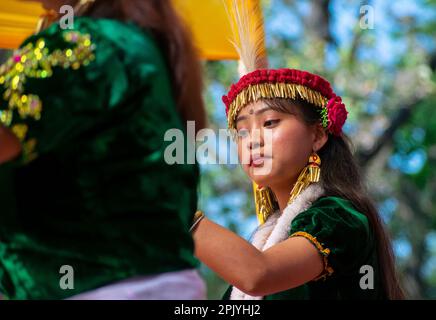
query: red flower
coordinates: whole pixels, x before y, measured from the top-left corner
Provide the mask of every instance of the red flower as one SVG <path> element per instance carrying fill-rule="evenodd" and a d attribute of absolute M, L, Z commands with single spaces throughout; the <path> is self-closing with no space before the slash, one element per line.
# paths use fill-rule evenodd
<path fill-rule="evenodd" d="M 342 128 L 347 118 L 348 113 L 342 101 L 341 97 L 335 96 L 329 100 L 327 105 L 328 117 L 328 129 L 333 135 L 339 136 L 342 132 Z"/>

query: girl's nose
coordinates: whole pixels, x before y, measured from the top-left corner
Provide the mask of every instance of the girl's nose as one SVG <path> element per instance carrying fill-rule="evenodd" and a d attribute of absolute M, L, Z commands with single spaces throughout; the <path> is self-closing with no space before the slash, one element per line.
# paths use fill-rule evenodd
<path fill-rule="evenodd" d="M 255 149 L 260 147 L 260 143 L 257 141 L 253 142 L 250 142 L 249 147 L 250 150 Z"/>
<path fill-rule="evenodd" d="M 250 141 L 248 145 L 249 149 L 251 150 L 259 148 L 263 146 L 263 138 L 261 133 L 260 130 L 253 130 L 253 132 L 251 132 L 250 139 Z"/>

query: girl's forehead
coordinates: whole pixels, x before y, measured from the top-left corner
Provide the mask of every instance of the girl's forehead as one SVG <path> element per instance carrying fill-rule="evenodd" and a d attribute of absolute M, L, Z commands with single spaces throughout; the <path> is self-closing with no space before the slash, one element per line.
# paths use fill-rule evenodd
<path fill-rule="evenodd" d="M 260 100 L 258 100 L 258 101 L 250 103 L 240 110 L 239 115 L 244 115 L 248 114 L 251 115 L 255 113 L 257 111 L 261 109 L 269 108 L 269 107 L 264 101 Z"/>

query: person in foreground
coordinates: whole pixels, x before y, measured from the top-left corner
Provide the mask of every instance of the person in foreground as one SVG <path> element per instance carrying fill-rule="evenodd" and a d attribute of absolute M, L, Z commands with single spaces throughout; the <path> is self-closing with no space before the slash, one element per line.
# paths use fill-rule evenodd
<path fill-rule="evenodd" d="M 75 19 L 73 29 L 62 29 L 55 13 L 51 23 L 43 23 L 47 28 L 26 40 L 7 62 L 0 67 L 0 283 L 0 292 L 8 299 L 205 299 L 205 285 L 195 268 L 200 264 L 193 254 L 193 240 L 188 230 L 197 205 L 198 166 L 194 165 L 169 166 L 163 155 L 168 144 L 163 138 L 166 131 L 175 128 L 185 131 L 184 120 L 196 121 L 198 130 L 204 126 L 200 64 L 187 32 L 178 17 L 169 0 L 110 0 L 82 1 L 40 0 L 45 7 L 57 13 L 63 4 L 74 5 Z"/>

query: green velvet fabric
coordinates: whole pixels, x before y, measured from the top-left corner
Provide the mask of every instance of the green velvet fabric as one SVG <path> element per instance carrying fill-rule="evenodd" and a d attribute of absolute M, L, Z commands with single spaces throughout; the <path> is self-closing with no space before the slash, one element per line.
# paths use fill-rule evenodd
<path fill-rule="evenodd" d="M 61 299 L 130 277 L 194 268 L 200 265 L 193 255 L 193 241 L 188 231 L 197 205 L 197 187 L 199 172 L 197 165 L 168 165 L 164 160 L 165 149 L 172 141 L 163 141 L 167 129 L 178 128 L 185 131 L 177 112 L 171 89 L 169 74 L 162 55 L 152 37 L 132 23 L 125 23 L 107 19 L 93 19 L 82 17 L 75 20 L 75 31 L 91 37 L 95 59 L 79 68 L 53 66 L 53 75 L 43 78 L 27 77 L 23 92 L 39 96 L 42 103 L 42 114 L 39 120 L 20 117 L 15 109 L 12 124 L 24 124 L 29 127 L 28 139 L 36 139 L 36 158 L 31 160 L 20 158 L 0 166 L 0 291 L 11 299 Z M 71 47 L 65 40 L 64 34 L 72 30 L 61 30 L 57 24 L 29 39 L 22 46 L 43 39 L 50 52 Z M 64 264 L 74 268 L 74 289 L 60 289 L 60 282 L 62 275 L 59 270 Z M 0 111 L 8 109 L 8 101 L 0 99 Z M 7 88 L 0 86 L 1 96 Z"/>
<path fill-rule="evenodd" d="M 309 209 L 301 213 L 292 221 L 289 235 L 299 232 L 305 232 L 316 238 L 324 249 L 328 248 L 330 252 L 327 259 L 329 267 L 333 268 L 333 273 L 317 280 L 311 281 L 299 287 L 265 296 L 264 300 L 278 300 L 333 299 L 386 299 L 380 280 L 379 266 L 375 248 L 375 241 L 372 229 L 365 215 L 357 211 L 349 201 L 338 197 L 322 197 L 313 203 Z M 372 266 L 374 273 L 374 289 L 362 289 L 360 285 L 361 279 L 369 273 L 365 272 L 360 273 L 360 268 L 365 265 Z M 225 293 L 222 299 L 229 299 L 232 286 Z M 362 283 L 368 283 L 365 278 Z"/>

